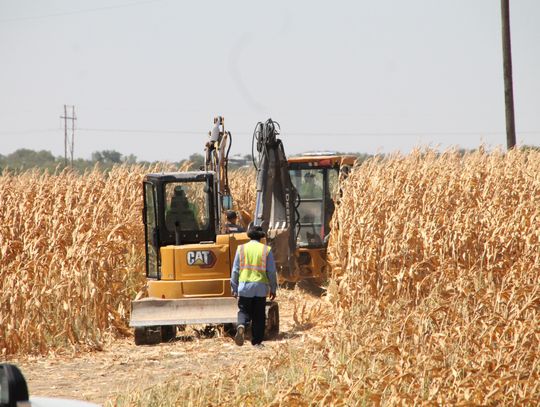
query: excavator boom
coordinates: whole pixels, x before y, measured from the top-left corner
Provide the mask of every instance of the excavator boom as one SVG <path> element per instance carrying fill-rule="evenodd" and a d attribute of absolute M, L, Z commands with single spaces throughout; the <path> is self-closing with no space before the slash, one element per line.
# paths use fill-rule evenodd
<path fill-rule="evenodd" d="M 254 216 L 254 225 L 261 226 L 267 235 L 267 240 L 272 248 L 278 274 L 282 280 L 297 281 L 297 271 L 295 254 L 296 246 L 296 208 L 298 195 L 291 180 L 287 160 L 282 142 L 277 136 L 279 135 L 279 124 L 270 118 L 264 123 L 260 122 L 256 125 L 253 137 L 253 148 L 256 144 L 258 155 L 256 190 L 256 204 Z"/>

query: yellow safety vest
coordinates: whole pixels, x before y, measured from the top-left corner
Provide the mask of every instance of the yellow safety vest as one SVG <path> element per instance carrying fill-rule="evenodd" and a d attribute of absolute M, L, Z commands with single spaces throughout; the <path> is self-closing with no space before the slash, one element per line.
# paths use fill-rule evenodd
<path fill-rule="evenodd" d="M 266 271 L 266 264 L 268 255 L 270 252 L 270 247 L 261 243 L 254 241 L 252 241 L 239 247 L 239 259 L 240 263 L 239 272 L 239 282 L 259 282 L 268 284 L 269 280 Z"/>

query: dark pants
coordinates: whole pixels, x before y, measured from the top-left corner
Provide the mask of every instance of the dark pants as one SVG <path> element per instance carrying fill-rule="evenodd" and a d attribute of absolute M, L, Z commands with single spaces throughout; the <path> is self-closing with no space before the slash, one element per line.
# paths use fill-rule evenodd
<path fill-rule="evenodd" d="M 251 344 L 255 345 L 262 343 L 264 338 L 265 324 L 265 311 L 266 297 L 244 297 L 240 296 L 238 303 L 239 310 L 238 313 L 238 325 L 245 325 L 251 320 L 252 338 Z"/>

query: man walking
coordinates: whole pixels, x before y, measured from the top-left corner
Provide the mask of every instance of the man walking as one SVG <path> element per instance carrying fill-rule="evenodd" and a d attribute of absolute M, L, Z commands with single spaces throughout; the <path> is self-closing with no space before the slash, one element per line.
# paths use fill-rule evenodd
<path fill-rule="evenodd" d="M 238 324 L 235 342 L 238 346 L 242 346 L 244 342 L 244 333 L 247 322 L 251 320 L 252 334 L 251 345 L 262 346 L 265 328 L 265 311 L 266 297 L 268 296 L 271 301 L 275 299 L 277 287 L 277 280 L 274 260 L 270 247 L 259 242 L 266 235 L 260 226 L 252 226 L 248 232 L 248 236 L 251 240 L 247 243 L 238 247 L 234 261 L 231 277 L 231 288 L 233 296 L 238 299 Z"/>

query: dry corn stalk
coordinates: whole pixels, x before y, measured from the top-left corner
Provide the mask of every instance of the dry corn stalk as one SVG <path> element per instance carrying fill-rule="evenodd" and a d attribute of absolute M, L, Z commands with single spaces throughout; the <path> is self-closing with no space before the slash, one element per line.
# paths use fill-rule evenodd
<path fill-rule="evenodd" d="M 462 156 L 454 152 L 440 154 L 427 150 L 408 155 L 370 161 L 353 171 L 344 187 L 342 199 L 334 217 L 330 250 L 333 261 L 335 293 L 332 297 L 338 335 L 332 338 L 327 352 L 341 352 L 341 357 L 349 360 L 350 387 L 356 389 L 350 397 L 368 392 L 379 394 L 384 404 L 457 403 L 494 404 L 537 403 L 540 399 L 540 367 L 538 326 L 540 322 L 540 205 L 540 153 L 521 151 L 487 153 L 480 151 Z M 341 367 L 334 363 L 336 375 Z"/>
<path fill-rule="evenodd" d="M 162 168 L 148 168 L 140 166 L 120 166 L 107 174 L 96 169 L 81 176 L 67 171 L 54 175 L 31 171 L 16 176 L 6 173 L 0 176 L 0 323 L 0 356 L 21 353 L 43 353 L 67 344 L 100 347 L 105 333 L 128 335 L 127 319 L 130 301 L 144 283 L 144 236 L 141 218 L 142 198 L 141 180 L 145 173 L 161 171 Z M 248 173 L 240 172 L 244 180 L 236 180 L 234 172 L 230 175 L 238 185 L 250 186 Z M 240 189 L 236 203 L 243 206 L 243 195 Z M 162 169 L 172 170 L 170 166 Z"/>

